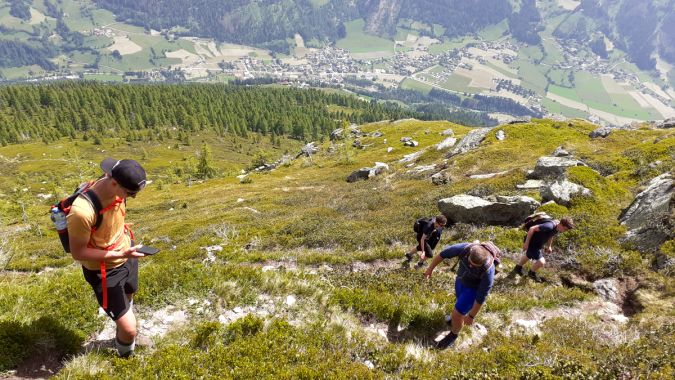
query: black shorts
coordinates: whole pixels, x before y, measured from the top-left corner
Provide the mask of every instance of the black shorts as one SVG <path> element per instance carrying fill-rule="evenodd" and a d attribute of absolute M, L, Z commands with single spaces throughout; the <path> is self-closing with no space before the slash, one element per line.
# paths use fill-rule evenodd
<path fill-rule="evenodd" d="M 531 249 L 526 252 L 526 256 L 530 259 L 533 260 L 537 260 L 541 259 L 543 255 L 542 254 L 541 249 Z"/>
<path fill-rule="evenodd" d="M 127 296 L 136 293 L 138 289 L 138 261 L 135 257 L 127 260 L 124 264 L 118 267 L 106 270 L 108 302 L 108 307 L 105 311 L 113 320 L 117 320 L 125 314 L 129 310 L 130 306 L 129 300 Z M 102 284 L 100 271 L 95 271 L 82 267 L 86 281 L 90 284 L 96 295 L 97 301 L 101 307 L 103 303 Z"/>

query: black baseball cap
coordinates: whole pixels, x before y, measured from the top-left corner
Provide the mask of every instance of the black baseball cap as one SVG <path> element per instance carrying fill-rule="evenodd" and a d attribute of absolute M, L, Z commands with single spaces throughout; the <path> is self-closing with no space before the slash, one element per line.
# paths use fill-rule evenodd
<path fill-rule="evenodd" d="M 128 159 L 119 160 L 111 158 L 106 158 L 101 162 L 100 167 L 104 172 L 117 181 L 125 189 L 135 193 L 143 189 L 146 184 L 146 172 L 138 162 L 134 160 Z"/>

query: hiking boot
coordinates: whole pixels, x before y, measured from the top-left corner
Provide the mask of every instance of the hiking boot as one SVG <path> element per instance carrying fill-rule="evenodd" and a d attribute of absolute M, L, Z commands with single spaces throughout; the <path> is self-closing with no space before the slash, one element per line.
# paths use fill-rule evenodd
<path fill-rule="evenodd" d="M 443 350 L 454 344 L 458 336 L 458 335 L 455 334 L 451 332 L 449 332 L 445 337 L 436 343 L 436 349 Z"/>
<path fill-rule="evenodd" d="M 512 273 L 519 276 L 523 276 L 524 275 L 523 271 L 523 267 L 519 265 L 516 265 L 512 271 Z"/>
<path fill-rule="evenodd" d="M 528 272 L 528 277 L 534 281 L 538 283 L 543 283 L 544 281 L 544 279 L 543 279 L 536 274 L 538 273 L 531 271 Z"/>
<path fill-rule="evenodd" d="M 405 263 L 409 263 L 411 262 L 413 258 L 413 254 L 409 252 L 405 253 L 405 255 L 406 258 Z"/>
<path fill-rule="evenodd" d="M 423 261 L 419 261 L 415 266 L 416 269 L 420 269 L 426 266 L 426 263 Z"/>

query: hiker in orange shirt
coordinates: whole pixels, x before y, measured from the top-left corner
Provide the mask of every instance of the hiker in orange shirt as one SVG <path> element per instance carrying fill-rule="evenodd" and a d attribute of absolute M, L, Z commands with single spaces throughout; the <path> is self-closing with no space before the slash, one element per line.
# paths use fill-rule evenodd
<path fill-rule="evenodd" d="M 99 304 L 117 325 L 115 344 L 120 356 L 127 357 L 133 354 L 137 332 L 135 316 L 132 309 L 133 295 L 138 289 L 138 257 L 144 257 L 142 253 L 136 252 L 139 246 L 133 246 L 133 235 L 125 223 L 126 209 L 126 198 L 133 197 L 146 186 L 146 173 L 139 163 L 133 160 L 118 160 L 107 158 L 101 162 L 101 168 L 106 174 L 95 182 L 74 200 L 67 216 L 67 226 L 72 257 L 81 263 L 85 279 L 93 289 Z"/>

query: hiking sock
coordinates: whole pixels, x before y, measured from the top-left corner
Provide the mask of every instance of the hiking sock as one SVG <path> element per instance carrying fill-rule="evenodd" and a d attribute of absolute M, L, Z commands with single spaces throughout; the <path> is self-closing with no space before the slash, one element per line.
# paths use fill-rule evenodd
<path fill-rule="evenodd" d="M 458 336 L 458 334 L 456 334 L 451 331 L 444 338 L 437 342 L 436 347 L 436 348 L 441 350 L 445 349 L 451 345 L 455 342 Z"/>
<path fill-rule="evenodd" d="M 523 267 L 520 265 L 516 265 L 513 271 L 515 273 L 518 275 L 522 276 L 523 274 Z"/>
<path fill-rule="evenodd" d="M 130 344 L 126 344 L 122 342 L 116 337 L 115 340 L 115 345 L 117 350 L 120 357 L 124 358 L 132 356 L 135 348 L 135 340 L 131 343 Z"/>

